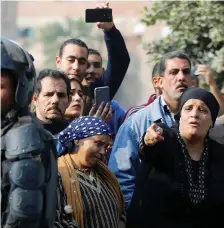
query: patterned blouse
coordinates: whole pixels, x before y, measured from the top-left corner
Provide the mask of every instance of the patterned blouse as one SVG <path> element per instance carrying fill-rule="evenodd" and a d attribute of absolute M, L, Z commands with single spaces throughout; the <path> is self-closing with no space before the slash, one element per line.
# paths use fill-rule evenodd
<path fill-rule="evenodd" d="M 84 227 L 87 228 L 117 228 L 120 220 L 119 208 L 115 198 L 111 191 L 101 177 L 96 172 L 92 170 L 89 174 L 76 170 L 79 181 L 83 204 L 84 216 Z"/>

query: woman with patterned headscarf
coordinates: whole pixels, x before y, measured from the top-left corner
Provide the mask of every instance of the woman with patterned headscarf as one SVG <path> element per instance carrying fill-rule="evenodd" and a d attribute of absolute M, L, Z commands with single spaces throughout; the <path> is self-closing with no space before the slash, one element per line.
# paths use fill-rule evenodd
<path fill-rule="evenodd" d="M 142 159 L 139 176 L 129 210 L 127 213 L 127 227 L 130 228 L 167 228 L 224 227 L 223 210 L 224 212 L 224 146 L 213 140 L 209 136 L 209 130 L 214 126 L 219 110 L 219 104 L 213 95 L 205 90 L 198 88 L 190 88 L 183 93 L 179 102 L 179 110 L 176 116 L 177 122 L 176 126 L 170 128 L 155 123 L 150 126 L 140 140 L 140 154 Z"/>
<path fill-rule="evenodd" d="M 115 228 L 122 227 L 125 222 L 123 197 L 118 183 L 114 174 L 112 174 L 104 163 L 103 160 L 107 151 L 111 147 L 112 139 L 112 135 L 107 125 L 100 118 L 89 116 L 84 116 L 75 120 L 63 131 L 59 134 L 59 140 L 64 149 L 63 155 L 58 160 L 58 167 L 62 180 L 62 184 L 67 197 L 67 212 L 70 212 L 72 217 L 80 228 Z M 73 146 L 75 143 L 75 149 Z"/>

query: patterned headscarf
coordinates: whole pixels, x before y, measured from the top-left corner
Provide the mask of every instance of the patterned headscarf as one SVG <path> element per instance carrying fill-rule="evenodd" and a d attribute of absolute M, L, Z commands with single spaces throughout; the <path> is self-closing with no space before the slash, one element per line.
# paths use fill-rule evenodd
<path fill-rule="evenodd" d="M 105 122 L 101 119 L 97 117 L 89 116 L 83 116 L 78 118 L 71 122 L 69 126 L 61 132 L 59 134 L 59 141 L 64 148 L 71 148 L 71 144 L 72 144 L 74 140 L 77 140 L 86 138 L 97 135 L 105 135 L 112 136 L 112 134 L 109 128 Z"/>

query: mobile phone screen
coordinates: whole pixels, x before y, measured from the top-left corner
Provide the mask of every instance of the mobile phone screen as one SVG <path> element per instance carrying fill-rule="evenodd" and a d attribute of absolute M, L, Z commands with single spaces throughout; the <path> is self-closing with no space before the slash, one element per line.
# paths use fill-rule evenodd
<path fill-rule="evenodd" d="M 102 102 L 105 102 L 105 104 L 108 102 L 110 102 L 110 91 L 108 86 L 104 86 L 106 87 L 99 87 L 95 88 L 94 92 L 95 102 L 96 106 L 99 107 Z"/>
<path fill-rule="evenodd" d="M 106 9 L 86 9 L 85 19 L 86 23 L 90 23 L 103 22 L 112 22 L 112 9 L 108 8 L 104 8 Z"/>

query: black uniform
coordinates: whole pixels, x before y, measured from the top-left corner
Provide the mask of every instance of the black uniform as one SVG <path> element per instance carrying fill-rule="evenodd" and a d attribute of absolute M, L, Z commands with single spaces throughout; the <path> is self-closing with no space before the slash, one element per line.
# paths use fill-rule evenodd
<path fill-rule="evenodd" d="M 56 150 L 52 136 L 40 124 L 36 118 L 28 110 L 28 106 L 31 100 L 34 86 L 35 72 L 33 64 L 33 59 L 31 55 L 16 44 L 4 38 L 1 38 L 1 70 L 8 70 L 12 71 L 16 81 L 15 104 L 9 112 L 4 116 L 2 116 L 1 129 L 1 148 L 2 186 L 1 190 L 2 196 L 2 205 L 1 209 L 2 223 L 2 227 L 7 228 L 36 228 L 53 227 L 53 223 L 55 218 L 57 197 L 56 195 L 57 179 L 57 155 Z"/>

